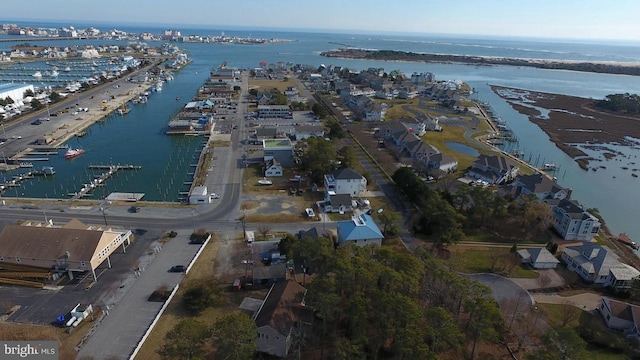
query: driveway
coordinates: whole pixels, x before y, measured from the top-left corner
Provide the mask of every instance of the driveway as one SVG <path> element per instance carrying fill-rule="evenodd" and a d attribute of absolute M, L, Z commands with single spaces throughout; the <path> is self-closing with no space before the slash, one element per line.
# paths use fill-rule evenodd
<path fill-rule="evenodd" d="M 513 278 L 512 280 L 518 284 L 523 288 L 528 290 L 544 288 L 549 288 L 560 287 L 566 285 L 566 281 L 562 275 L 555 269 L 541 269 L 536 271 L 540 274 L 538 279 L 519 278 Z M 545 277 L 548 280 L 540 280 Z M 541 288 L 541 284 L 544 285 Z"/>
<path fill-rule="evenodd" d="M 561 304 L 566 304 L 568 303 L 577 307 L 583 310 L 588 311 L 596 309 L 600 304 L 603 298 L 601 295 L 594 293 L 585 293 L 566 297 L 562 296 L 552 293 L 548 294 L 536 294 L 532 296 L 536 303 Z"/>

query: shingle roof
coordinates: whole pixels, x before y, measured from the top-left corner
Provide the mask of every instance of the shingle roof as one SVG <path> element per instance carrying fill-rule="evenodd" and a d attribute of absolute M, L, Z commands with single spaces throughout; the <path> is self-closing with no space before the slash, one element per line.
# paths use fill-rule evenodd
<path fill-rule="evenodd" d="M 6 225 L 0 234 L 0 256 L 4 257 L 4 261 L 11 262 L 17 257 L 35 259 L 42 259 L 42 266 L 48 267 L 54 264 L 52 260 L 64 257 L 67 253 L 69 261 L 88 261 L 93 257 L 102 235 L 102 231 L 89 230 L 73 228 L 59 228 L 13 225 Z M 37 266 L 32 261 L 32 265 Z"/>
<path fill-rule="evenodd" d="M 534 263 L 540 262 L 549 263 L 559 263 L 560 261 L 552 254 L 545 248 L 532 248 L 527 250 L 531 256 L 531 262 Z"/>
<path fill-rule="evenodd" d="M 297 321 L 297 316 L 295 311 L 293 311 L 293 307 L 300 304 L 297 294 L 306 292 L 304 287 L 292 280 L 278 282 L 274 284 L 267 295 L 262 306 L 255 316 L 255 320 L 257 327 L 270 326 L 282 334 L 287 335 L 294 322 Z"/>
<path fill-rule="evenodd" d="M 587 243 L 579 246 L 572 246 L 566 247 L 564 251 L 578 266 L 582 268 L 593 277 L 607 276 L 611 268 L 621 268 L 623 264 L 618 261 L 618 256 L 607 247 L 594 244 Z"/>
<path fill-rule="evenodd" d="M 355 179 L 359 180 L 362 179 L 362 175 L 358 174 L 355 170 L 348 168 L 343 168 L 341 169 L 335 170 L 332 175 L 336 179 Z"/>

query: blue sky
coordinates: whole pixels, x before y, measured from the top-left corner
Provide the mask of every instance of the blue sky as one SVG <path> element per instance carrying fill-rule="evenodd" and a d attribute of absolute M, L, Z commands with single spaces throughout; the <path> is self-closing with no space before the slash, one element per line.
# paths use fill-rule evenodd
<path fill-rule="evenodd" d="M 9 20 L 20 21 L 68 21 L 71 26 L 75 23 L 115 23 L 160 24 L 195 27 L 204 25 L 213 28 L 231 27 L 235 28 L 260 29 L 264 28 L 343 32 L 448 34 L 600 40 L 604 39 L 637 40 L 640 33 L 640 22 L 637 17 L 640 13 L 640 0 L 460 0 L 456 1 L 414 0 L 262 0 L 111 0 L 105 1 L 83 0 L 29 0 L 27 5 L 5 6 L 0 17 L 4 23 Z"/>

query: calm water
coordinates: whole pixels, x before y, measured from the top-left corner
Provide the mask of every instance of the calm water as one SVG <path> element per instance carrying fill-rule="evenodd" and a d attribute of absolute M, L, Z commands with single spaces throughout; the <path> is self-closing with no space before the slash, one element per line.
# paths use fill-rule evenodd
<path fill-rule="evenodd" d="M 601 98 L 612 93 L 640 93 L 640 81 L 638 77 L 497 66 L 480 66 L 351 60 L 319 57 L 320 52 L 348 45 L 365 48 L 455 54 L 591 61 L 627 61 L 640 62 L 640 45 L 515 40 L 511 39 L 470 39 L 460 38 L 329 34 L 257 31 L 225 31 L 226 35 L 287 39 L 293 41 L 264 45 L 178 44 L 195 60 L 177 75 L 172 83 L 165 84 L 163 92 L 153 95 L 147 105 L 131 105 L 134 110 L 124 118 L 116 117 L 92 127 L 87 137 L 72 140 L 89 151 L 73 161 L 50 160 L 59 172 L 45 187 L 36 183 L 19 191 L 52 197 L 51 188 L 66 188 L 62 182 L 81 186 L 89 176 L 86 167 L 89 163 L 106 163 L 110 161 L 145 165 L 142 170 L 128 175 L 120 174 L 113 180 L 115 190 L 145 192 L 147 200 L 175 200 L 182 189 L 181 184 L 189 179 L 189 164 L 202 139 L 192 138 L 166 137 L 162 132 L 169 119 L 183 104 L 174 100 L 176 94 L 187 100 L 203 82 L 210 69 L 225 61 L 231 66 L 246 68 L 256 67 L 261 62 L 343 66 L 357 71 L 371 67 L 381 67 L 389 71 L 398 69 L 407 74 L 429 71 L 435 73 L 438 80 L 461 79 L 476 89 L 475 98 L 489 103 L 520 139 L 519 146 L 525 153 L 525 159 L 540 162 L 553 162 L 561 168 L 556 173 L 560 184 L 573 189 L 573 197 L 590 208 L 598 208 L 613 232 L 627 232 L 633 239 L 640 240 L 640 223 L 634 218 L 640 211 L 640 203 L 637 199 L 640 178 L 631 177 L 631 171 L 621 169 L 637 159 L 640 149 L 609 146 L 622 154 L 610 160 L 604 159 L 601 151 L 589 150 L 593 156 L 603 160 L 593 165 L 607 167 L 596 171 L 584 171 L 570 158 L 558 149 L 538 127 L 519 114 L 489 89 L 491 84 L 585 97 Z M 149 31 L 158 33 L 165 29 L 99 26 L 103 30 L 114 28 L 136 32 Z M 221 34 L 217 29 L 187 30 L 181 29 L 183 34 Z M 53 45 L 64 45 L 63 41 L 53 41 Z M 119 186 L 118 179 L 121 175 L 126 177 Z M 66 24 L 82 28 L 81 24 Z"/>

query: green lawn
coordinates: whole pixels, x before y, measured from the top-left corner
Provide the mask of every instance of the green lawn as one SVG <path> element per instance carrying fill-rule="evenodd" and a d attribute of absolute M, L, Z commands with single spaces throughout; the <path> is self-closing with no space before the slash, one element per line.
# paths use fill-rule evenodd
<path fill-rule="evenodd" d="M 451 252 L 451 256 L 447 261 L 450 266 L 455 270 L 465 273 L 490 273 L 492 272 L 511 277 L 522 278 L 529 278 L 534 279 L 538 277 L 538 273 L 519 264 L 518 260 L 512 260 L 513 254 L 510 254 L 509 248 L 477 248 L 465 246 L 455 246 L 450 248 Z M 511 261 L 518 261 L 515 265 L 511 266 Z"/>

